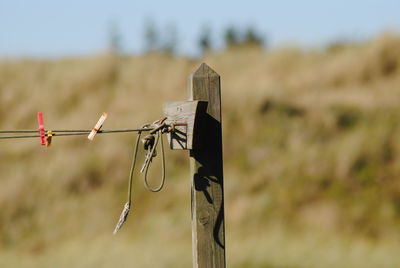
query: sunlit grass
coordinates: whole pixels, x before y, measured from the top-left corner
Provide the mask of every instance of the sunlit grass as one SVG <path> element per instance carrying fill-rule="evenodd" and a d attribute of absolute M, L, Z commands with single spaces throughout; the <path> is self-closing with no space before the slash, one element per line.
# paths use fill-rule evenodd
<path fill-rule="evenodd" d="M 383 35 L 365 44 L 340 46 L 322 51 L 306 51 L 291 47 L 266 52 L 252 48 L 226 51 L 197 60 L 158 54 L 125 58 L 106 56 L 48 61 L 28 60 L 0 63 L 0 129 L 36 129 L 36 111 L 43 111 L 46 129 L 91 128 L 102 112 L 109 112 L 104 128 L 131 128 L 161 118 L 163 102 L 187 99 L 187 77 L 204 60 L 221 75 L 222 83 L 227 252 L 228 267 L 400 267 L 398 238 L 400 230 L 400 124 L 400 40 L 398 36 Z M 135 177 L 133 206 L 127 222 L 116 236 L 111 235 L 125 201 L 130 159 L 135 138 L 133 134 L 100 135 L 91 144 L 84 138 L 54 138 L 52 148 L 42 148 L 37 140 L 0 142 L 0 267 L 189 267 L 191 262 L 190 189 L 187 151 L 167 151 L 167 182 L 165 190 L 158 194 L 145 192 L 140 177 Z M 151 175 L 153 180 L 158 178 L 157 162 Z"/>

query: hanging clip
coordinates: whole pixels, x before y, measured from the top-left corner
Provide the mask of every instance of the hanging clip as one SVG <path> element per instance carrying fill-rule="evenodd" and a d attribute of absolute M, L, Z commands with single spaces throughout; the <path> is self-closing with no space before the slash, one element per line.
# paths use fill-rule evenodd
<path fill-rule="evenodd" d="M 46 147 L 50 147 L 51 145 L 53 134 L 53 132 L 51 131 L 47 131 L 46 140 Z"/>
<path fill-rule="evenodd" d="M 88 136 L 88 139 L 92 141 L 97 133 L 98 133 L 107 117 L 107 113 L 103 113 L 102 115 L 92 130 Z"/>
<path fill-rule="evenodd" d="M 38 120 L 39 132 L 41 143 L 41 145 L 46 145 L 46 141 L 44 125 L 43 115 L 42 112 L 38 112 L 37 115 Z"/>

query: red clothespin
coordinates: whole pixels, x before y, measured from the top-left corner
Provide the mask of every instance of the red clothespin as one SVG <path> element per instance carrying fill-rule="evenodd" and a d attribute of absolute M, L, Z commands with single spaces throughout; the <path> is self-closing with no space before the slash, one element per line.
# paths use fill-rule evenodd
<path fill-rule="evenodd" d="M 107 117 L 107 113 L 103 113 L 102 115 L 92 130 L 88 136 L 88 139 L 92 141 L 97 133 L 101 128 L 104 123 L 104 121 L 105 121 Z"/>
<path fill-rule="evenodd" d="M 41 145 L 46 145 L 46 141 L 44 125 L 43 116 L 42 112 L 38 112 L 37 114 L 39 130 L 40 137 L 41 143 Z"/>

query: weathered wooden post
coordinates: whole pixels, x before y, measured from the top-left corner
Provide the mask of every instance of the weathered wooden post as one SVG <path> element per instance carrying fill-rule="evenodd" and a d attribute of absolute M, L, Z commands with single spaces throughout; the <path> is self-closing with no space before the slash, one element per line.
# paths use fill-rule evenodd
<path fill-rule="evenodd" d="M 166 123 L 174 126 L 172 131 L 168 135 L 170 148 L 174 150 L 190 150 L 190 179 L 192 183 L 192 235 L 193 257 L 193 267 L 206 268 L 210 267 L 215 268 L 225 267 L 225 245 L 224 212 L 223 171 L 221 113 L 221 103 L 220 76 L 204 63 L 190 76 L 189 100 L 185 101 L 166 103 L 164 110 L 166 117 Z"/>
<path fill-rule="evenodd" d="M 190 76 L 190 83 L 189 88 L 190 100 L 199 100 L 208 102 L 207 111 L 200 114 L 200 118 L 196 119 L 196 124 L 194 128 L 194 133 L 193 148 L 190 152 L 190 159 L 191 171 L 190 176 L 192 183 L 192 235 L 193 257 L 193 267 L 225 267 L 225 241 L 224 218 L 224 197 L 223 174 L 222 139 L 221 116 L 221 100 L 220 77 L 217 73 L 204 63 Z"/>

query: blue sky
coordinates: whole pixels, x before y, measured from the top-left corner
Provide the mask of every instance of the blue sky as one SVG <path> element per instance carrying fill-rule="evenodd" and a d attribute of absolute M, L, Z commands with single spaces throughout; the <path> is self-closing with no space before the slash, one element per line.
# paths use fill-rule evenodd
<path fill-rule="evenodd" d="M 287 0 L 265 1 L 248 0 L 244 1 L 211 0 L 193 1 L 165 0 L 167 1 L 79 0 L 60 1 L 56 0 L 0 0 L 0 57 L 19 57 L 23 56 L 46 57 L 94 54 L 106 50 L 109 24 L 113 22 L 117 24 L 122 37 L 123 50 L 130 53 L 140 53 L 143 49 L 143 26 L 146 19 L 151 17 L 163 32 L 167 24 L 173 23 L 177 26 L 180 54 L 195 54 L 197 50 L 197 38 L 203 25 L 207 24 L 211 26 L 217 46 L 222 47 L 221 36 L 226 26 L 233 25 L 242 28 L 253 26 L 268 39 L 271 46 L 276 46 L 287 43 L 297 43 L 304 46 L 318 46 L 339 39 L 366 39 L 383 31 L 400 29 L 400 0 L 339 0 L 331 1 L 313 0 L 291 1 Z"/>

